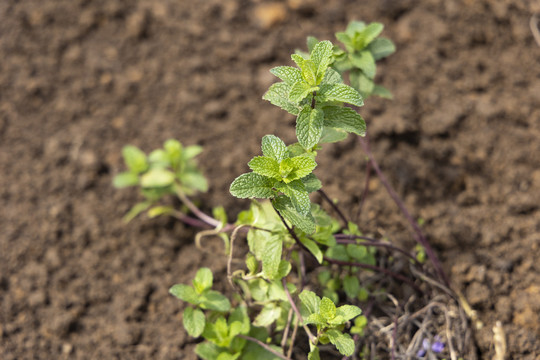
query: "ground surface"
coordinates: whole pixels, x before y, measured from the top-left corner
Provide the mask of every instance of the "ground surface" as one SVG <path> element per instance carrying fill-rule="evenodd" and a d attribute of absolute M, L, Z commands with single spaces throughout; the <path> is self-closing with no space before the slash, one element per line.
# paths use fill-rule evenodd
<path fill-rule="evenodd" d="M 267 71 L 273 66 L 290 63 L 289 55 L 294 48 L 303 48 L 307 34 L 329 40 L 353 18 L 385 23 L 384 35 L 394 40 L 399 50 L 379 67 L 379 80 L 395 94 L 394 101 L 372 99 L 360 111 L 367 120 L 374 154 L 414 215 L 425 220 L 424 229 L 445 264 L 456 289 L 464 293 L 486 326 L 474 335 L 481 359 L 490 359 L 494 352 L 492 326 L 501 320 L 508 341 L 508 359 L 536 359 L 540 354 L 540 93 L 540 49 L 529 29 L 529 20 L 540 8 L 524 1 L 316 1 L 289 1 L 283 14 L 278 7 L 259 12 L 262 1 L 128 1 L 112 0 L 0 1 L 0 230 L 0 359 L 192 359 L 193 342 L 181 331 L 181 303 L 166 293 L 170 285 L 190 279 L 201 264 L 223 271 L 223 261 L 197 251 L 192 244 L 193 231 L 172 220 L 139 218 L 126 226 L 120 218 L 139 197 L 133 190 L 116 191 L 111 185 L 112 176 L 123 169 L 120 151 L 123 144 L 136 144 L 148 152 L 170 137 L 206 147 L 199 160 L 211 183 L 211 190 L 201 198 L 205 210 L 222 203 L 232 216 L 247 204 L 229 197 L 227 190 L 233 178 L 246 170 L 245 164 L 259 149 L 261 136 L 272 133 L 293 141 L 292 118 L 260 99 L 266 88 L 275 80 Z M 365 165 L 360 146 L 351 138 L 346 144 L 327 148 L 317 172 L 332 197 L 339 198 L 346 209 L 355 210 L 362 190 Z M 396 208 L 375 179 L 359 225 L 412 244 L 411 237 Z"/>

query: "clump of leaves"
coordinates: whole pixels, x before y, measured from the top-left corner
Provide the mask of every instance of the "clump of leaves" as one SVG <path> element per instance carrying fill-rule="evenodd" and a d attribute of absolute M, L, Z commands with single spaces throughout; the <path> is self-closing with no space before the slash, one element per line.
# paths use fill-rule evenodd
<path fill-rule="evenodd" d="M 311 351 L 308 358 L 314 360 L 319 358 L 319 349 L 316 347 L 317 343 L 326 344 L 331 343 L 336 346 L 339 352 L 346 356 L 351 356 L 354 352 L 355 347 L 353 339 L 348 334 L 343 332 L 346 323 L 353 319 L 361 314 L 361 309 L 356 306 L 350 305 L 344 305 L 337 308 L 332 300 L 326 297 L 320 298 L 313 292 L 305 290 L 299 296 L 302 302 L 306 324 L 312 324 L 316 326 L 317 332 L 316 341 L 312 342 Z"/>
<path fill-rule="evenodd" d="M 345 47 L 345 51 L 337 47 L 334 50 L 335 59 L 333 67 L 341 74 L 349 70 L 349 78 L 351 86 L 358 90 L 362 95 L 365 98 L 371 95 L 375 95 L 387 98 L 392 98 L 391 93 L 385 88 L 374 83 L 374 79 L 376 74 L 376 61 L 384 58 L 395 52 L 395 46 L 392 41 L 386 38 L 378 38 L 384 27 L 383 24 L 375 22 L 367 25 L 363 22 L 359 21 L 352 21 L 348 26 L 345 32 L 340 32 L 336 33 L 336 37 Z"/>
<path fill-rule="evenodd" d="M 280 66 L 272 69 L 271 72 L 283 81 L 272 85 L 262 98 L 296 116 L 296 134 L 300 145 L 308 152 L 313 151 L 315 146 L 321 142 L 332 142 L 336 140 L 335 132 L 344 133 L 354 133 L 361 136 L 365 135 L 366 126 L 362 117 L 350 108 L 341 106 L 345 103 L 360 106 L 364 105 L 360 93 L 344 83 L 340 75 L 329 66 L 333 59 L 333 44 L 328 41 L 321 41 L 314 45 L 310 54 L 303 56 L 295 53 L 291 57 L 298 67 Z M 344 139 L 337 137 L 338 141 Z"/>
<path fill-rule="evenodd" d="M 128 222 L 142 212 L 150 208 L 167 195 L 176 195 L 180 194 L 193 195 L 198 191 L 205 192 L 209 187 L 206 179 L 198 168 L 194 158 L 202 152 L 202 147 L 196 145 L 184 147 L 178 140 L 170 139 L 164 142 L 163 149 L 154 150 L 148 155 L 138 148 L 131 145 L 125 146 L 122 151 L 123 157 L 128 170 L 115 176 L 113 183 L 116 188 L 123 188 L 133 186 L 139 186 L 142 194 L 146 200 L 135 205 L 124 218 Z M 174 210 L 169 207 L 157 206 L 149 210 L 149 217 L 170 213 Z"/>

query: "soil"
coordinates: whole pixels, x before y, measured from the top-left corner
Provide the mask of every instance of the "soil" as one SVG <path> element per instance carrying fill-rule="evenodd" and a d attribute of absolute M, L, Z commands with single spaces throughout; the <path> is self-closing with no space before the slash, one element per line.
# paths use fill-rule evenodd
<path fill-rule="evenodd" d="M 275 78 L 267 71 L 274 66 L 291 63 L 289 53 L 304 46 L 307 34 L 330 40 L 353 19 L 385 23 L 384 35 L 396 43 L 398 51 L 380 64 L 378 81 L 393 92 L 395 100 L 369 99 L 361 111 L 368 124 L 372 149 L 382 168 L 415 217 L 423 219 L 423 229 L 440 256 L 456 290 L 464 294 L 484 325 L 473 335 L 480 359 L 491 359 L 495 355 L 493 328 L 499 320 L 507 339 L 507 359 L 537 359 L 540 355 L 540 170 L 540 45 L 535 42 L 528 22 L 539 9 L 538 3 L 516 0 L 292 1 L 280 3 L 221 0 L 192 1 L 58 0 L 0 1 L 0 163 L 3 173 L 0 179 L 0 359 L 193 359 L 194 340 L 186 336 L 181 325 L 182 303 L 167 293 L 172 284 L 190 281 L 199 265 L 223 273 L 225 261 L 195 249 L 192 241 L 195 231 L 172 219 L 139 217 L 127 226 L 120 218 L 141 197 L 134 191 L 113 189 L 112 177 L 123 169 L 121 146 L 132 143 L 149 152 L 170 137 L 206 148 L 199 161 L 212 186 L 209 192 L 198 197 L 204 211 L 223 204 L 231 217 L 248 204 L 230 197 L 227 187 L 236 176 L 247 170 L 246 162 L 260 151 L 260 137 L 273 133 L 292 143 L 294 119 L 260 98 Z M 360 145 L 351 137 L 345 144 L 328 146 L 322 153 L 317 173 L 330 195 L 352 214 L 356 211 L 363 190 L 365 161 Z M 359 227 L 413 247 L 412 235 L 394 203 L 374 176 L 369 184 L 370 192 L 359 220 Z"/>

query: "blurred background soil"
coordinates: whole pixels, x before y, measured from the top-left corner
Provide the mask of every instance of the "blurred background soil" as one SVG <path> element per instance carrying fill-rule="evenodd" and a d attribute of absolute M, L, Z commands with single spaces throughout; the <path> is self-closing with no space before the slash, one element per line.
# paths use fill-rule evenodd
<path fill-rule="evenodd" d="M 392 39 L 399 49 L 379 66 L 379 81 L 393 92 L 395 100 L 369 99 L 360 111 L 366 120 L 375 156 L 415 217 L 423 219 L 425 232 L 443 260 L 455 288 L 463 292 L 485 325 L 474 335 L 480 358 L 491 359 L 494 354 L 492 327 L 500 320 L 507 337 L 507 359 L 537 359 L 540 354 L 540 50 L 528 23 L 540 4 L 521 0 L 286 1 L 176 0 L 147 1 L 107 0 L 4 0 L 0 2 L 0 316 L 0 359 L 193 359 L 194 340 L 187 337 L 181 326 L 182 303 L 166 293 L 172 284 L 189 281 L 199 266 L 209 266 L 215 271 L 224 271 L 224 262 L 193 247 L 194 231 L 173 220 L 139 217 L 127 226 L 120 219 L 140 197 L 135 191 L 113 189 L 112 177 L 123 169 L 121 147 L 132 143 L 149 152 L 170 137 L 206 148 L 199 161 L 212 186 L 209 192 L 199 197 L 204 211 L 223 204 L 232 217 L 248 204 L 230 197 L 227 187 L 236 176 L 247 170 L 246 162 L 260 151 L 260 137 L 273 133 L 292 143 L 294 119 L 260 98 L 275 79 L 268 71 L 273 66 L 292 63 L 288 55 L 298 48 L 304 49 L 307 34 L 334 41 L 334 32 L 344 30 L 349 20 L 379 21 L 386 25 L 383 35 Z M 364 185 L 365 159 L 358 143 L 351 137 L 344 144 L 325 147 L 317 172 L 328 193 L 354 214 Z M 414 245 L 408 226 L 376 178 L 371 178 L 369 196 L 359 220 L 360 228 L 393 239 L 411 249 Z"/>

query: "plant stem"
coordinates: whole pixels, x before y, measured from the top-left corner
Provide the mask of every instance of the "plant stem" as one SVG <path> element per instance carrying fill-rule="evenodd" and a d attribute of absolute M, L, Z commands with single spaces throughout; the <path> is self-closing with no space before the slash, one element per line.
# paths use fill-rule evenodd
<path fill-rule="evenodd" d="M 273 349 L 269 346 L 263 342 L 255 338 L 245 335 L 240 334 L 238 337 L 242 338 L 255 343 L 262 347 L 266 350 L 277 356 L 282 359 L 286 360 L 290 360 L 290 358 L 285 356 L 282 354 Z"/>
<path fill-rule="evenodd" d="M 367 140 L 360 138 L 360 142 L 381 182 L 384 186 L 389 194 L 414 230 L 416 241 L 424 247 L 427 255 L 435 268 L 437 273 L 446 286 L 451 286 L 448 278 L 442 267 L 442 265 L 420 228 L 408 211 L 403 202 L 394 190 L 381 170 L 370 149 Z"/>
<path fill-rule="evenodd" d="M 333 208 L 344 223 L 345 228 L 346 227 L 348 223 L 348 221 L 344 214 L 322 189 L 319 189 L 317 192 L 321 195 L 324 200 L 330 204 L 332 208 Z"/>
<path fill-rule="evenodd" d="M 187 206 L 190 211 L 194 214 L 201 220 L 207 224 L 215 228 L 219 227 L 222 223 L 201 211 L 198 207 L 194 205 L 188 197 L 179 189 L 177 188 L 176 193 L 179 199 Z"/>
<path fill-rule="evenodd" d="M 282 284 L 288 300 L 291 305 L 292 308 L 295 312 L 298 318 L 298 319 L 302 319 L 302 316 L 291 295 L 287 287 L 287 283 L 284 277 L 282 280 Z M 302 325 L 308 336 L 312 344 L 316 344 L 317 339 L 311 332 L 307 326 L 307 325 L 303 324 Z"/>
<path fill-rule="evenodd" d="M 367 160 L 366 165 L 366 171 L 365 169 L 366 176 L 364 188 L 356 216 L 356 223 L 358 223 L 362 212 L 363 206 L 366 200 L 368 194 L 369 188 L 369 183 L 371 175 L 371 162 Z"/>
<path fill-rule="evenodd" d="M 298 317 L 296 317 L 295 322 L 295 324 L 291 338 L 291 344 L 287 353 L 287 356 L 290 358 L 292 355 L 293 350 L 297 332 L 299 325 L 299 321 Z"/>
<path fill-rule="evenodd" d="M 186 215 L 179 211 L 173 211 L 172 216 L 190 226 L 195 227 L 201 228 L 208 227 L 208 224 L 200 220 Z"/>

